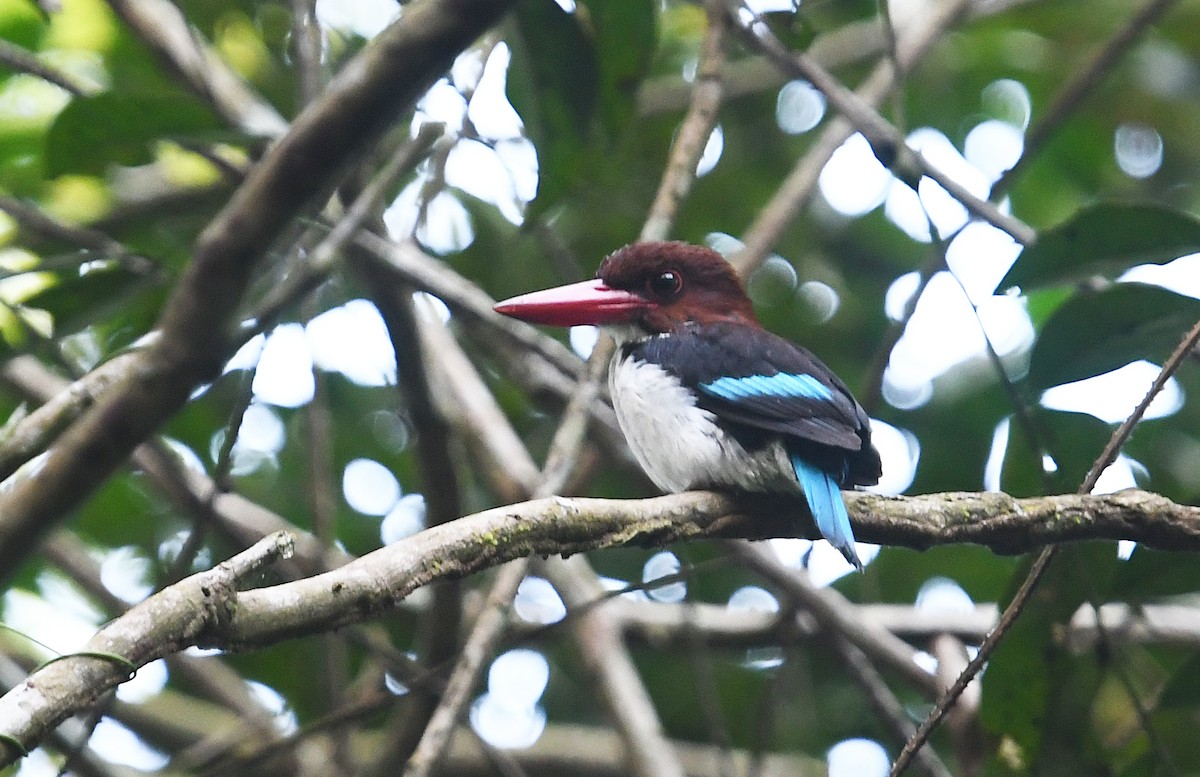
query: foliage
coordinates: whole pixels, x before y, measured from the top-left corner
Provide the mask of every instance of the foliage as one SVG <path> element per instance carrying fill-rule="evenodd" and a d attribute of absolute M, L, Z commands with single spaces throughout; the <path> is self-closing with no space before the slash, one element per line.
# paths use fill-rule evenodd
<path fill-rule="evenodd" d="M 132 602 L 244 549 L 264 532 L 226 522 L 219 499 L 245 499 L 315 537 L 330 553 L 367 554 L 429 512 L 475 513 L 532 491 L 517 461 L 485 463 L 488 445 L 446 385 L 460 345 L 537 463 L 550 449 L 571 384 L 546 364 L 574 364 L 567 347 L 530 357 L 470 303 L 470 282 L 494 299 L 589 276 L 603 255 L 641 234 L 691 101 L 711 17 L 685 2 L 520 0 L 506 18 L 458 56 L 455 65 L 370 148 L 328 149 L 362 168 L 340 181 L 313 180 L 308 209 L 288 221 L 209 333 L 227 369 L 183 388 L 190 397 L 124 465 L 45 516 L 39 549 L 5 550 L 5 621 L 63 653 L 80 649 L 45 613 L 76 607 L 88 633 Z M 834 160 L 763 257 L 737 253 L 784 197 L 793 165 L 821 164 L 821 136 L 839 121 L 832 97 L 808 129 L 785 131 L 788 81 L 732 16 L 720 56 L 725 92 L 710 158 L 671 218 L 670 238 L 717 245 L 743 267 L 763 324 L 817 352 L 895 434 L 886 458 L 895 491 L 930 493 L 998 488 L 1016 496 L 1075 492 L 1116 426 L 1081 411 L 1043 406 L 1043 392 L 1145 360 L 1161 366 L 1200 315 L 1197 284 L 1179 280 L 1200 243 L 1196 90 L 1200 4 L 1161 2 L 1155 24 L 1118 47 L 1136 12 L 1124 2 L 974 2 L 908 71 L 878 112 L 981 197 L 1038 231 L 1028 247 L 962 213 L 926 178 L 915 195 L 864 153 L 853 168 Z M 81 407 L 24 456 L 12 453 L 44 402 L 137 350 L 171 316 L 211 226 L 245 204 L 233 194 L 280 142 L 269 128 L 300 116 L 307 81 L 325 84 L 327 102 L 350 85 L 336 77 L 370 45 L 347 24 L 293 18 L 306 4 L 205 2 L 66 0 L 54 11 L 28 0 L 0 0 L 0 355 L 1 460 L 26 465 L 3 473 L 36 493 L 48 446 L 96 434 L 100 458 L 129 436 Z M 980 696 L 930 739 L 952 774 L 1083 773 L 1133 775 L 1200 772 L 1193 722 L 1200 711 L 1200 661 L 1194 628 L 1178 640 L 1078 626 L 1114 606 L 1191 605 L 1200 577 L 1192 556 L 1138 547 L 1123 561 L 1110 538 L 1064 548 L 984 673 Z M 95 706 L 172 760 L 146 763 L 170 773 L 382 773 L 409 756 L 438 695 L 416 678 L 446 677 L 496 575 L 484 574 L 413 597 L 363 626 L 206 660 L 172 659 L 165 684 L 136 705 L 104 696 Z M 873 739 L 895 758 L 910 720 L 924 719 L 934 695 L 881 663 L 876 678 L 905 716 L 881 716 L 828 624 L 736 631 L 737 595 L 787 613 L 806 609 L 713 542 L 673 545 L 663 567 L 687 582 L 684 604 L 649 590 L 658 607 L 712 628 L 653 630 L 632 603 L 618 625 L 667 738 L 735 759 L 767 753 L 766 769 L 816 770 L 837 743 Z M 953 591 L 946 630 L 972 648 L 982 639 L 963 603 L 1005 605 L 1030 565 L 971 545 L 922 551 L 885 547 L 863 572 L 831 583 L 857 618 L 884 604 L 916 623 L 934 590 Z M 560 626 L 536 628 L 517 610 L 500 646 L 533 648 L 550 664 L 546 693 L 512 709 L 547 724 L 542 740 L 510 754 L 531 775 L 547 769 L 533 754 L 605 734 L 625 707 L 604 713 L 585 640 L 570 632 L 580 606 L 545 565 L 573 614 Z M 896 24 L 899 43 L 933 17 L 935 4 L 810 2 L 770 15 L 770 29 L 853 88 L 893 55 L 885 25 Z M 1179 402 L 1136 427 L 1110 477 L 1188 504 L 1200 495 L 1200 378 L 1186 361 L 1166 392 Z M 385 189 L 389 238 L 401 244 L 414 236 L 434 269 L 456 273 L 441 288 L 410 273 L 379 277 L 354 243 L 338 245 L 329 267 L 312 267 L 336 221 L 384 163 L 435 120 L 447 125 Z M 597 420 L 567 488 L 593 495 L 638 499 L 653 491 Z M 623 548 L 588 555 L 599 575 L 638 591 L 655 550 Z M 425 303 L 412 289 L 437 291 L 449 306 L 449 345 L 414 347 Z M 60 764 L 79 746 L 72 736 L 46 740 L 20 773 Z M 47 657 L 19 634 L 5 634 L 0 649 L 23 672 Z M 187 45 L 168 35 L 174 12 L 207 59 L 189 72 Z M 1026 145 L 1012 174 L 985 168 L 1014 137 Z M 895 625 L 912 649 L 933 652 L 938 633 Z M 314 573 L 303 561 L 263 573 L 262 585 Z M 444 773 L 472 768 L 464 734 L 450 751 Z M 158 375 L 137 373 L 93 391 L 136 391 Z M 1080 74 L 1081 99 L 1062 102 L 1064 75 Z M 623 761 L 595 754 L 595 772 L 620 773 Z M 238 678 L 277 693 L 280 714 Z M 501 118 L 499 79 L 521 123 Z M 251 102 L 225 101 L 232 74 Z M 395 347 L 400 365 L 362 361 Z M 838 208 L 836 186 L 866 202 Z M 97 730 L 93 759 L 114 761 Z M 497 713 L 477 695 L 471 720 Z M 717 773 L 713 758 L 688 773 Z"/>

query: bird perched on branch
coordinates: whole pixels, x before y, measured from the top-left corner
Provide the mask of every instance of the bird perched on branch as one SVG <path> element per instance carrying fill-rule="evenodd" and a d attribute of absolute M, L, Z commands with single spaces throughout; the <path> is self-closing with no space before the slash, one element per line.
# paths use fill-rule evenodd
<path fill-rule="evenodd" d="M 677 242 L 651 242 L 628 245 L 608 256 L 600 266 L 595 279 L 515 297 L 495 305 L 497 312 L 534 323 L 563 326 L 599 324 L 612 334 L 618 346 L 609 370 L 610 391 L 617 418 L 635 457 L 657 486 L 671 493 L 699 488 L 804 494 L 819 532 L 855 566 L 862 569 L 840 488 L 876 484 L 881 474 L 880 456 L 870 443 L 870 418 L 841 380 L 810 352 L 760 327 L 738 275 L 722 256 L 708 248 Z"/>

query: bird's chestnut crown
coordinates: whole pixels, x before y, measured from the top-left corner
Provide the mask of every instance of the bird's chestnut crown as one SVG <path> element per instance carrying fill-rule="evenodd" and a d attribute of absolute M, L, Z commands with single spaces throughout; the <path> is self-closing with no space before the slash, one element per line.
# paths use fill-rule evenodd
<path fill-rule="evenodd" d="M 625 246 L 608 256 L 597 271 L 596 278 L 609 288 L 625 291 L 644 298 L 649 304 L 635 312 L 632 322 L 654 332 L 665 332 L 684 324 L 728 320 L 750 322 L 755 320 L 751 304 L 734 269 L 721 255 L 709 248 L 680 242 L 647 242 Z"/>
<path fill-rule="evenodd" d="M 499 303 L 494 307 L 498 312 L 534 323 L 567 326 L 595 324 L 629 327 L 651 334 L 666 333 L 686 324 L 725 321 L 752 323 L 755 319 L 750 302 L 735 271 L 718 253 L 705 247 L 678 242 L 648 242 L 629 245 L 612 253 L 602 262 L 594 280 L 528 293 Z"/>

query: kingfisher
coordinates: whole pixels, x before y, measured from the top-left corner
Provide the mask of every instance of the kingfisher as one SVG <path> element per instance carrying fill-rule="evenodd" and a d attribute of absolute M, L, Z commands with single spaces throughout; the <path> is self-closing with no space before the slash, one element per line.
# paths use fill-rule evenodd
<path fill-rule="evenodd" d="M 518 296 L 496 304 L 497 312 L 533 323 L 558 326 L 599 325 L 611 334 L 617 346 L 609 370 L 610 397 L 620 426 L 637 461 L 657 486 L 667 492 L 701 489 L 802 494 L 820 533 L 858 570 L 862 569 L 840 488 L 877 484 L 881 475 L 881 459 L 871 443 L 870 418 L 844 383 L 810 351 L 762 328 L 736 271 L 720 254 L 708 248 L 681 242 L 642 242 L 620 248 L 604 259 L 594 279 Z"/>

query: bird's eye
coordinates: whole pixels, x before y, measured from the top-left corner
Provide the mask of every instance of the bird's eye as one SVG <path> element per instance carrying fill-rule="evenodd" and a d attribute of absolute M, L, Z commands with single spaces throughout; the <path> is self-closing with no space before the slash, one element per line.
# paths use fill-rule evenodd
<path fill-rule="evenodd" d="M 647 280 L 647 289 L 651 296 L 661 300 L 671 299 L 679 294 L 683 287 L 683 280 L 679 273 L 673 270 L 669 270 L 656 274 Z"/>

